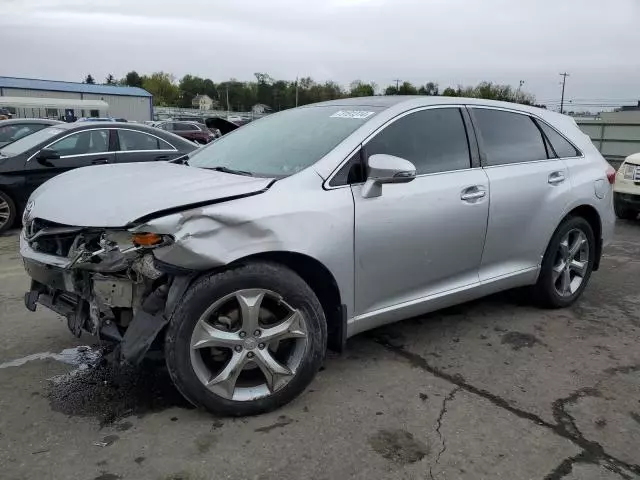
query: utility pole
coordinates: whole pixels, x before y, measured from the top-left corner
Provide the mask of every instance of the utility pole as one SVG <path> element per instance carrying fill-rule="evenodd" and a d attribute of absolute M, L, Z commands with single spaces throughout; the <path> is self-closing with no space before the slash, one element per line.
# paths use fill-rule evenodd
<path fill-rule="evenodd" d="M 295 98 L 295 106 L 298 107 L 298 77 L 296 77 L 296 81 Z"/>
<path fill-rule="evenodd" d="M 563 77 L 562 86 L 561 103 L 560 107 L 560 111 L 561 115 L 563 113 L 564 99 L 565 89 L 566 77 L 571 75 L 565 72 L 563 73 L 558 74 Z"/>
<path fill-rule="evenodd" d="M 226 89 L 226 95 L 227 113 L 227 119 L 228 119 L 230 114 L 229 95 L 229 89 L 228 84 L 227 82 Z"/>
<path fill-rule="evenodd" d="M 398 79 L 393 80 L 396 82 L 396 94 L 398 94 L 399 90 L 399 82 L 402 80 Z"/>
<path fill-rule="evenodd" d="M 524 80 L 520 80 L 519 83 L 519 85 L 516 92 L 515 99 L 515 103 L 519 103 L 519 99 L 521 88 L 524 84 L 525 82 Z"/>

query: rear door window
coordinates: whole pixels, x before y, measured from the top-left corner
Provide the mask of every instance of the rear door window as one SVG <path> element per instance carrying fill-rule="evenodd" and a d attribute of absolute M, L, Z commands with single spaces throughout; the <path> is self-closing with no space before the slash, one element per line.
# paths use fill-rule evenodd
<path fill-rule="evenodd" d="M 541 121 L 537 121 L 538 124 L 546 136 L 552 146 L 554 152 L 550 152 L 552 155 L 555 151 L 555 155 L 550 156 L 556 156 L 559 158 L 574 157 L 582 155 L 573 145 L 553 128 Z"/>
<path fill-rule="evenodd" d="M 417 174 L 425 174 L 458 170 L 470 167 L 470 151 L 465 126 L 460 110 L 456 108 L 437 108 L 424 110 L 409 114 L 393 122 L 367 143 L 365 149 L 367 158 L 375 154 L 387 154 L 400 157 L 412 162 L 416 168 Z"/>
<path fill-rule="evenodd" d="M 54 150 L 61 156 L 67 156 L 94 153 L 108 152 L 109 136 L 109 130 L 88 130 L 73 134 L 58 141 L 50 145 L 49 148 Z"/>
<path fill-rule="evenodd" d="M 160 150 L 173 150 L 172 146 L 163 140 L 162 140 L 157 137 L 140 132 L 129 130 L 122 130 L 118 129 L 118 134 L 121 151 Z"/>
<path fill-rule="evenodd" d="M 494 166 L 548 159 L 547 151 L 543 137 L 533 120 L 529 115 L 498 110 L 478 108 L 472 109 L 475 124 L 479 131 L 486 166 Z"/>
<path fill-rule="evenodd" d="M 188 123 L 177 122 L 173 124 L 173 130 L 176 131 L 189 131 L 198 130 L 193 125 Z"/>

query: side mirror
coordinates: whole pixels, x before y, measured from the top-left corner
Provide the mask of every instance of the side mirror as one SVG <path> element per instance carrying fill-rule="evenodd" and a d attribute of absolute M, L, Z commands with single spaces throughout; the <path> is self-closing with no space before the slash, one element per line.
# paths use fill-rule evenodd
<path fill-rule="evenodd" d="M 59 159 L 60 155 L 56 150 L 48 148 L 43 148 L 38 154 L 37 158 L 40 160 L 52 160 Z"/>
<path fill-rule="evenodd" d="M 52 149 L 44 148 L 37 154 L 36 159 L 41 165 L 48 167 L 55 167 L 51 160 L 59 159 L 60 157 L 59 153 Z"/>
<path fill-rule="evenodd" d="M 383 154 L 376 154 L 369 157 L 368 162 L 368 166 L 369 172 L 367 180 L 363 187 L 362 194 L 363 198 L 372 198 L 382 195 L 382 185 L 386 183 L 407 183 L 413 180 L 416 176 L 416 168 L 410 161 L 396 156 Z"/>

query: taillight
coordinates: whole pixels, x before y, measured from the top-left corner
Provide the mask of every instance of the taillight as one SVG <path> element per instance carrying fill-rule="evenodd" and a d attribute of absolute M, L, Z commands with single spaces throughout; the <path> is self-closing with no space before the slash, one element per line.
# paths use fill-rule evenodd
<path fill-rule="evenodd" d="M 608 180 L 611 185 L 613 185 L 615 182 L 616 173 L 615 169 L 611 166 L 610 165 L 607 169 L 606 174 Z"/>

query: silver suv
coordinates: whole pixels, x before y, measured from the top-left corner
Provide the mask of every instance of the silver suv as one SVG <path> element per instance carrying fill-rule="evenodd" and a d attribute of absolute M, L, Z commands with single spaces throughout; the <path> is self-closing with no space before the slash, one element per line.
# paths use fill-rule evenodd
<path fill-rule="evenodd" d="M 535 301 L 546 307 L 567 307 L 581 295 L 613 230 L 612 184 L 616 174 L 570 118 L 540 109 L 475 99 L 436 97 L 372 97 L 320 103 L 271 115 L 241 128 L 176 163 L 108 165 L 78 169 L 51 179 L 33 194 L 25 212 L 20 249 L 33 284 L 24 301 L 32 311 L 39 303 L 66 317 L 72 333 L 86 332 L 117 342 L 120 362 L 138 363 L 151 346 L 162 346 L 172 380 L 188 400 L 211 411 L 233 415 L 255 414 L 277 408 L 300 394 L 321 366 L 327 347 L 342 350 L 347 338 L 369 329 L 506 289 L 528 286 Z"/>

